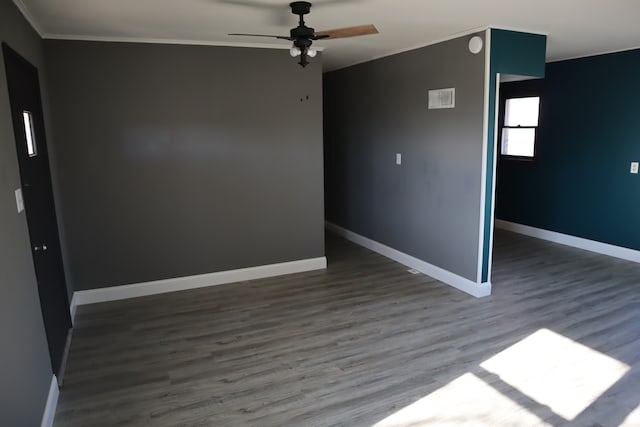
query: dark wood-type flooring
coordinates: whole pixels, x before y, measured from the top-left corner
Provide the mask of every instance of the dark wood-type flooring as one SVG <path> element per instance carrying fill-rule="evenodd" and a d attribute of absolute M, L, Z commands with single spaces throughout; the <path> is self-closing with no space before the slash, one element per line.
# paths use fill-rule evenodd
<path fill-rule="evenodd" d="M 492 297 L 477 299 L 423 275 L 409 274 L 406 267 L 328 233 L 327 242 L 328 270 L 79 307 L 54 426 L 363 426 L 390 427 L 441 426 L 640 426 L 640 265 L 502 231 L 496 231 Z"/>

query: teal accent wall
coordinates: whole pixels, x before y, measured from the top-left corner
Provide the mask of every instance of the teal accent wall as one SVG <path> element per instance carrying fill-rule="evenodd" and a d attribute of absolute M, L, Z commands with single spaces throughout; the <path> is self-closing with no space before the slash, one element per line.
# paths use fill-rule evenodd
<path fill-rule="evenodd" d="M 504 85 L 504 90 L 526 91 L 541 86 L 542 100 L 536 160 L 528 163 L 509 161 L 499 162 L 498 171 L 496 216 L 501 219 L 632 249 L 640 250 L 640 175 L 630 174 L 630 162 L 640 160 L 640 50 L 630 51 L 547 64 L 545 80 L 512 83 Z"/>
<path fill-rule="evenodd" d="M 485 188 L 486 194 L 485 207 L 485 219 L 483 235 L 483 249 L 481 282 L 487 282 L 490 267 L 489 262 L 491 249 L 490 245 L 493 185 L 494 156 L 496 147 L 494 126 L 496 114 L 495 108 L 496 102 L 496 73 L 540 77 L 544 77 L 545 71 L 546 43 L 546 36 L 505 30 L 491 29 L 489 92 L 487 170 Z"/>

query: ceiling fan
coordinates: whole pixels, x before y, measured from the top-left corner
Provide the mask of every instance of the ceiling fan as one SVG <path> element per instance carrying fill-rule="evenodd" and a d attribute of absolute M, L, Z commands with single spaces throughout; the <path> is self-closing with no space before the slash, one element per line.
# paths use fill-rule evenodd
<path fill-rule="evenodd" d="M 316 57 L 316 50 L 311 48 L 313 41 L 317 40 L 343 38 L 373 34 L 379 33 L 374 25 L 363 25 L 315 32 L 314 28 L 305 26 L 304 15 L 309 14 L 312 3 L 304 1 L 295 1 L 290 4 L 292 14 L 299 16 L 299 25 L 290 30 L 290 36 L 282 36 L 258 34 L 233 33 L 228 35 L 233 36 L 273 37 L 274 38 L 292 41 L 293 45 L 290 51 L 292 56 L 300 56 L 299 64 L 304 67 L 308 64 L 307 57 Z"/>

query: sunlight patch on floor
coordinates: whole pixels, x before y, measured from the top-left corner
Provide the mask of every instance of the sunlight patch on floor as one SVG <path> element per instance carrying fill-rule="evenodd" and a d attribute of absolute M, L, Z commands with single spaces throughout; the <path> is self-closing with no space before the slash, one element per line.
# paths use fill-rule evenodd
<path fill-rule="evenodd" d="M 541 418 L 513 400 L 521 398 L 500 390 L 506 385 L 516 390 L 518 395 L 533 400 L 531 410 L 547 407 L 556 415 L 567 421 L 573 420 L 627 373 L 631 367 L 611 357 L 547 329 L 541 329 L 480 364 L 480 368 L 498 378 L 486 381 L 472 373 L 466 373 L 437 390 L 375 424 L 371 427 L 476 426 L 499 426 L 504 427 L 551 426 Z M 629 427 L 640 425 L 640 408 L 636 408 L 626 418 L 621 426 Z"/>
<path fill-rule="evenodd" d="M 635 427 L 640 426 L 640 406 L 637 406 L 625 419 L 620 425 L 619 427 Z"/>
<path fill-rule="evenodd" d="M 498 426 L 507 427 L 550 426 L 539 418 L 500 393 L 483 381 L 471 373 L 467 373 L 449 383 L 443 387 L 375 424 L 373 427 L 416 427 L 427 426 L 450 427 L 481 427 Z"/>
<path fill-rule="evenodd" d="M 490 372 L 497 375 L 500 379 L 541 404 L 549 406 L 553 412 L 568 420 L 572 420 L 622 377 L 630 369 L 628 365 L 547 329 L 541 329 L 533 334 L 479 365 Z"/>

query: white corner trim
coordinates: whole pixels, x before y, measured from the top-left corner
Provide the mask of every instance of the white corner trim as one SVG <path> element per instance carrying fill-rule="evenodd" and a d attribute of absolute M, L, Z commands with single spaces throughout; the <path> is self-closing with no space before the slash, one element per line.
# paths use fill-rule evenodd
<path fill-rule="evenodd" d="M 41 427 L 52 427 L 53 425 L 56 411 L 59 395 L 58 381 L 55 375 L 53 375 L 46 403 L 41 422 Z"/>
<path fill-rule="evenodd" d="M 290 274 L 322 269 L 326 268 L 327 264 L 326 257 L 314 258 L 273 264 L 190 276 L 117 286 L 79 291 L 74 292 L 72 301 L 75 301 L 75 306 L 80 305 L 111 301 L 164 293 L 205 287 Z M 74 307 L 74 302 L 70 305 Z"/>
<path fill-rule="evenodd" d="M 591 240 L 525 225 L 496 219 L 495 223 L 497 228 L 506 230 L 533 237 L 577 248 L 622 259 L 638 263 L 640 263 L 640 251 Z"/>
<path fill-rule="evenodd" d="M 429 276 L 469 294 L 476 297 L 483 297 L 491 295 L 491 283 L 477 283 L 419 259 L 404 253 L 378 242 L 358 234 L 327 221 L 325 224 L 326 228 L 347 239 L 357 244 L 380 254 Z"/>
<path fill-rule="evenodd" d="M 482 140 L 481 163 L 480 196 L 479 227 L 478 233 L 477 266 L 477 277 L 476 281 L 480 282 L 482 277 L 485 229 L 486 191 L 487 170 L 489 121 L 489 114 L 490 108 L 489 101 L 490 97 L 491 69 L 491 28 L 487 28 L 485 32 L 485 65 L 484 88 L 483 111 L 483 123 Z"/>

